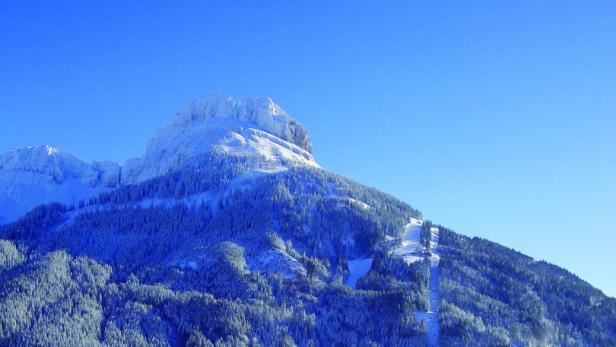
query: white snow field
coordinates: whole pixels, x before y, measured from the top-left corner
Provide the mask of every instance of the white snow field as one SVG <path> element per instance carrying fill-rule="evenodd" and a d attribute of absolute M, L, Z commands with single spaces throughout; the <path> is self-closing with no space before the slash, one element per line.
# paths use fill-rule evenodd
<path fill-rule="evenodd" d="M 69 204 L 88 199 L 119 184 L 120 165 L 109 162 L 102 162 L 86 163 L 67 153 L 50 146 L 31 146 L 5 153 L 0 155 L 0 224 L 13 221 L 40 204 L 54 201 Z"/>
<path fill-rule="evenodd" d="M 426 258 L 430 259 L 431 264 L 429 288 L 429 302 L 430 306 L 428 311 L 419 311 L 415 313 L 415 319 L 424 322 L 427 330 L 428 342 L 428 346 L 438 346 L 439 334 L 439 326 L 438 317 L 440 309 L 440 276 L 439 267 L 440 257 L 438 245 L 439 239 L 439 228 L 431 227 L 431 239 L 430 244 L 432 253 L 428 256 L 426 252 L 421 251 L 420 237 L 423 221 L 411 218 L 411 222 L 405 226 L 405 232 L 402 239 L 401 246 L 394 250 L 394 254 L 402 257 L 409 264 Z"/>
<path fill-rule="evenodd" d="M 424 257 L 414 253 L 421 246 L 420 241 L 421 230 L 423 223 L 422 221 L 417 219 L 411 218 L 411 221 L 405 227 L 405 231 L 401 242 L 401 246 L 394 250 L 394 254 L 400 256 L 409 264 L 414 262 L 419 261 L 424 259 Z"/>
<path fill-rule="evenodd" d="M 373 259 L 374 258 L 367 258 L 365 259 L 360 259 L 352 260 L 348 261 L 349 275 L 345 283 L 348 286 L 355 289 L 357 284 L 358 280 L 369 272 Z"/>

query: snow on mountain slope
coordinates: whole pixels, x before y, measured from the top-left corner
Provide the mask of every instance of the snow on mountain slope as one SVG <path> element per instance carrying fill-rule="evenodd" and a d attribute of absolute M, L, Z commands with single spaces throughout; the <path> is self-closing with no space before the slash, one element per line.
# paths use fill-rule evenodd
<path fill-rule="evenodd" d="M 249 259 L 249 267 L 251 271 L 263 272 L 267 273 L 276 272 L 288 278 L 299 276 L 306 276 L 306 270 L 298 260 L 290 255 L 283 249 L 277 248 L 272 249 L 268 249 L 264 251 L 256 257 Z"/>
<path fill-rule="evenodd" d="M 69 154 L 50 146 L 45 145 L 37 147 L 28 147 L 8 152 L 0 156 L 0 224 L 14 220 L 39 204 L 55 201 L 65 203 L 73 203 L 93 196 L 109 188 L 117 186 L 119 182 L 120 168 L 118 164 L 107 162 L 97 162 L 88 164 Z"/>
<path fill-rule="evenodd" d="M 400 247 L 394 250 L 394 254 L 402 257 L 409 264 L 423 259 L 421 243 L 420 241 L 421 237 L 421 230 L 423 223 L 423 221 L 412 218 L 410 223 L 405 226 L 405 231 L 402 238 Z"/>
<path fill-rule="evenodd" d="M 431 235 L 430 242 L 430 247 L 431 251 L 428 253 L 421 244 L 421 230 L 423 225 L 423 221 L 412 218 L 410 223 L 405 226 L 405 230 L 400 247 L 396 248 L 393 252 L 396 256 L 401 256 L 408 264 L 428 258 L 430 262 L 429 300 L 430 305 L 428 311 L 419 311 L 415 313 L 415 319 L 419 321 L 423 321 L 426 327 L 429 346 L 438 346 L 439 342 L 439 329 L 440 295 L 440 274 L 439 265 L 440 261 L 439 238 L 439 229 L 435 227 L 430 228 Z"/>
<path fill-rule="evenodd" d="M 418 261 L 423 260 L 425 255 L 425 250 L 422 251 L 423 247 L 421 247 L 421 232 L 423 221 L 411 217 L 411 221 L 405 225 L 405 230 L 399 247 L 393 251 L 394 254 L 401 257 L 409 264 Z M 363 259 L 348 260 L 349 275 L 345 282 L 346 285 L 354 289 L 358 280 L 369 272 L 372 264 L 373 258 L 367 258 Z M 371 208 L 366 204 L 360 201 L 353 199 L 349 199 L 353 202 L 365 209 Z"/>
<path fill-rule="evenodd" d="M 311 142 L 306 129 L 300 124 L 291 118 L 279 105 L 275 104 L 271 98 L 252 98 L 240 100 L 235 100 L 226 96 L 205 96 L 194 100 L 185 106 L 183 110 L 175 118 L 172 125 L 173 128 L 179 128 L 187 126 L 214 118 L 229 118 L 247 122 L 255 125 L 262 130 L 278 137 L 281 139 L 294 144 L 310 153 L 311 151 Z"/>
<path fill-rule="evenodd" d="M 312 166 L 318 166 L 314 160 L 310 152 L 294 144 L 284 141 L 277 137 L 260 130 L 250 127 L 246 127 L 234 132 L 228 133 L 217 146 L 219 148 L 228 153 L 245 153 L 258 154 L 271 161 L 278 161 L 278 158 L 284 158 L 294 162 L 298 162 Z"/>
<path fill-rule="evenodd" d="M 96 180 L 96 173 L 92 167 L 68 153 L 62 152 L 55 148 L 50 146 L 44 145 L 45 146 L 33 147 L 31 146 L 9 152 L 0 156 L 0 168 L 4 171 L 25 171 L 47 175 L 57 183 L 61 183 L 66 179 L 72 177 L 82 177 L 87 184 L 89 180 Z"/>
<path fill-rule="evenodd" d="M 175 122 L 170 126 L 159 131 L 156 137 L 151 140 L 143 157 L 127 161 L 122 172 L 122 184 L 128 184 L 137 183 L 166 173 L 199 160 L 199 155 L 209 151 L 215 151 L 219 153 L 256 155 L 275 165 L 273 171 L 279 171 L 286 166 L 288 162 L 313 166 L 318 166 L 309 151 L 293 143 L 286 141 L 259 128 L 257 124 L 251 123 L 244 120 L 221 116 L 194 120 L 189 123 Z"/>
<path fill-rule="evenodd" d="M 158 131 L 157 135 L 148 144 L 145 155 L 140 158 L 129 160 L 123 169 L 122 178 L 125 184 L 137 183 L 169 172 L 200 159 L 199 155 L 209 151 L 223 153 L 257 155 L 275 164 L 273 171 L 279 171 L 289 162 L 317 166 L 311 154 L 311 142 L 306 130 L 302 125 L 290 118 L 286 112 L 269 98 L 256 98 L 235 101 L 229 97 L 207 96 L 191 101 L 174 119 L 169 126 Z"/>
<path fill-rule="evenodd" d="M 261 163 L 253 171 L 276 172 L 284 170 L 291 164 L 318 167 L 311 153 L 311 141 L 306 129 L 269 98 L 257 98 L 237 100 L 222 96 L 205 96 L 190 102 L 178 113 L 169 126 L 161 129 L 149 143 L 143 156 L 126 162 L 123 166 L 110 162 L 86 163 L 71 155 L 49 146 L 29 147 L 9 152 L 0 156 L 0 223 L 12 221 L 39 204 L 55 201 L 70 204 L 97 194 L 107 189 L 123 185 L 138 183 L 170 172 L 194 163 L 207 168 L 207 163 L 200 162 L 203 154 L 211 152 L 233 155 L 245 155 L 258 157 Z"/>

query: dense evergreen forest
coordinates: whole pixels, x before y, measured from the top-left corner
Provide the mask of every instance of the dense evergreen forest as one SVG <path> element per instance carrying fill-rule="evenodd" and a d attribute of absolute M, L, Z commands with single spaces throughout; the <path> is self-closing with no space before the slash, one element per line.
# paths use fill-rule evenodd
<path fill-rule="evenodd" d="M 443 295 L 441 327 L 446 338 L 444 344 L 508 345 L 513 342 L 520 344 L 575 346 L 616 346 L 616 299 L 607 297 L 600 291 L 563 269 L 542 261 L 537 261 L 520 253 L 487 240 L 463 236 L 441 227 L 441 288 Z"/>
<path fill-rule="evenodd" d="M 55 204 L 41 205 L 16 222 L 0 227 L 0 324 L 0 345 L 19 346 L 294 346 L 367 346 L 371 345 L 426 346 L 426 326 L 412 317 L 414 312 L 428 308 L 429 260 L 409 264 L 392 254 L 409 219 L 422 217 L 419 211 L 390 196 L 320 169 L 289 165 L 289 170 L 267 172 L 267 162 L 248 157 L 210 154 L 202 159 L 216 170 L 202 170 L 199 165 L 133 185 L 124 186 L 73 206 Z M 616 345 L 616 302 L 565 270 L 533 259 L 489 241 L 468 238 L 441 227 L 441 278 L 442 306 L 439 318 L 442 345 L 540 345 L 603 346 Z M 373 256 L 371 269 L 352 290 L 343 284 L 348 274 L 348 260 Z"/>

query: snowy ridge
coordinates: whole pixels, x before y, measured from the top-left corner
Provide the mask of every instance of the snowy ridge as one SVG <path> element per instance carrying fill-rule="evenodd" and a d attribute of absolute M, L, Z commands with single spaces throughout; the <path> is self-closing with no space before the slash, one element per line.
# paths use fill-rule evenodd
<path fill-rule="evenodd" d="M 69 154 L 50 146 L 28 147 L 8 152 L 0 156 L 0 224 L 13 221 L 38 205 L 54 201 L 68 204 L 89 198 L 100 193 L 105 190 L 119 185 L 120 165 L 109 162 L 96 162 L 89 164 Z"/>
<path fill-rule="evenodd" d="M 119 165 L 111 162 L 95 162 L 91 164 L 86 163 L 72 155 L 53 147 L 46 145 L 41 146 L 30 146 L 20 149 L 10 151 L 4 154 L 0 155 L 0 172 L 28 172 L 47 176 L 55 182 L 60 184 L 69 179 L 76 178 L 85 184 L 93 187 L 100 184 L 111 186 L 117 185 L 119 178 Z"/>

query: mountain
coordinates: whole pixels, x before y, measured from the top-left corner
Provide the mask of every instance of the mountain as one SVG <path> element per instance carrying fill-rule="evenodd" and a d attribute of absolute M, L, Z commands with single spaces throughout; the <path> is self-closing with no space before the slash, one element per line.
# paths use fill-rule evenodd
<path fill-rule="evenodd" d="M 160 176 L 187 165 L 196 164 L 208 153 L 229 153 L 263 158 L 267 161 L 256 171 L 271 172 L 284 169 L 287 161 L 318 167 L 311 153 L 311 141 L 306 129 L 292 118 L 269 98 L 258 98 L 235 101 L 229 97 L 207 96 L 192 101 L 179 112 L 168 127 L 161 129 L 155 137 L 151 139 L 143 157 L 128 160 L 124 165 L 107 161 L 88 164 L 71 155 L 48 145 L 19 149 L 0 156 L 0 223 L 13 221 L 39 204 L 55 201 L 67 204 L 74 204 L 110 189 L 141 182 L 150 178 Z"/>
<path fill-rule="evenodd" d="M 107 189 L 119 186 L 120 170 L 119 165 L 111 162 L 97 162 L 88 164 L 69 154 L 47 145 L 36 147 L 28 147 L 8 152 L 0 156 L 0 223 L 12 221 L 16 219 L 39 204 L 55 201 L 65 203 L 71 203 L 94 196 Z"/>
<path fill-rule="evenodd" d="M 0 227 L 0 345 L 29 346 L 283 346 L 380 345 L 403 346 L 445 345 L 535 346 L 540 345 L 604 346 L 616 345 L 616 301 L 565 270 L 480 238 L 468 238 L 424 218 L 418 210 L 391 196 L 325 170 L 313 158 L 308 131 L 268 97 L 234 101 L 229 97 L 211 96 L 193 100 L 149 142 L 144 155 L 123 164 L 85 162 L 51 147 L 27 148 L 5 154 L 0 162 L 1 194 L 0 212 L 9 221 Z"/>
<path fill-rule="evenodd" d="M 143 157 L 128 161 L 123 170 L 123 181 L 127 184 L 137 183 L 169 172 L 197 160 L 203 153 L 213 151 L 224 153 L 244 154 L 263 157 L 275 164 L 270 170 L 279 170 L 287 160 L 317 166 L 311 154 L 311 141 L 305 128 L 300 124 L 288 116 L 286 112 L 269 98 L 258 98 L 235 101 L 228 97 L 207 96 L 197 99 L 191 102 L 175 117 L 170 126 L 163 129 L 151 140 Z"/>

